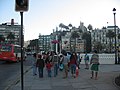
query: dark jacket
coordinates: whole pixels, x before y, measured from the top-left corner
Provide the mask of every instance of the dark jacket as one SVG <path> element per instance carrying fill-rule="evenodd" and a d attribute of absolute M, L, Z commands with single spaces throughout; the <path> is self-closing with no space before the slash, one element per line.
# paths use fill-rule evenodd
<path fill-rule="evenodd" d="M 42 59 L 37 59 L 36 66 L 40 68 L 44 68 L 44 64 L 45 66 L 44 61 L 43 59 Z"/>

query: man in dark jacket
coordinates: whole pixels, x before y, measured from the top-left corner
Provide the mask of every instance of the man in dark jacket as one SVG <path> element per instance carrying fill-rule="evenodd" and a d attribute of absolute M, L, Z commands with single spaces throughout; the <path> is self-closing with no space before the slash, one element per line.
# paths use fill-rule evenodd
<path fill-rule="evenodd" d="M 36 64 L 36 65 L 38 68 L 39 78 L 42 78 L 43 76 L 44 63 L 44 61 L 41 57 L 43 56 L 39 55 L 38 54 L 38 58 Z"/>

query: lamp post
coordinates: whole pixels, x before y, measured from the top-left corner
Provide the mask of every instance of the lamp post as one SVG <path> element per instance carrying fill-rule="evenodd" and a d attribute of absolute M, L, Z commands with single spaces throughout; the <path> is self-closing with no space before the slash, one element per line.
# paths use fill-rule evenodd
<path fill-rule="evenodd" d="M 58 42 L 54 45 L 56 45 L 56 53 L 58 53 Z M 57 33 L 55 39 L 56 37 L 56 41 L 58 41 L 58 36 Z"/>
<path fill-rule="evenodd" d="M 116 9 L 114 7 L 113 9 L 114 21 L 114 26 L 115 38 L 115 64 L 117 64 L 117 52 L 116 39 L 116 16 L 115 18 L 116 13 Z"/>

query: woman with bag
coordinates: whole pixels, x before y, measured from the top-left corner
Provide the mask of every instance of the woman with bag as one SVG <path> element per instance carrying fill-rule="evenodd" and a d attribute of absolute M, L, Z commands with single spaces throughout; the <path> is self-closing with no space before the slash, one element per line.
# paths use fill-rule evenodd
<path fill-rule="evenodd" d="M 91 79 L 93 79 L 94 77 L 94 73 L 95 75 L 95 79 L 97 80 L 98 78 L 99 65 L 99 55 L 98 55 L 96 50 L 95 50 L 93 55 L 92 55 L 90 63 L 91 65 L 92 76 Z"/>

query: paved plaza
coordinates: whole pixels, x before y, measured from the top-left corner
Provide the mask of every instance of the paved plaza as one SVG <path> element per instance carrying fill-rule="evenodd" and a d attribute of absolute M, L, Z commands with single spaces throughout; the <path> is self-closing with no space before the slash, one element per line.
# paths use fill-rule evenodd
<path fill-rule="evenodd" d="M 31 69 L 25 74 L 24 79 L 24 90 L 120 90 L 120 88 L 114 84 L 114 78 L 118 75 L 120 74 L 120 65 L 110 65 L 112 64 L 108 65 L 104 64 L 100 65 L 99 76 L 98 80 L 90 79 L 91 74 L 90 70 L 83 69 L 85 68 L 85 65 L 82 64 L 80 67 L 79 72 L 79 76 L 76 78 L 71 77 L 71 73 L 69 71 L 69 75 L 67 79 L 63 79 L 62 76 L 63 78 L 63 72 L 59 71 L 58 76 L 56 77 L 50 77 L 52 78 L 47 77 L 47 74 L 45 68 L 44 71 L 44 76 L 43 78 L 39 78 L 37 74 L 37 76 L 33 76 L 32 73 L 32 69 Z M 11 86 L 8 90 L 21 90 L 21 81 L 17 81 L 19 82 L 13 83 L 15 84 Z"/>

